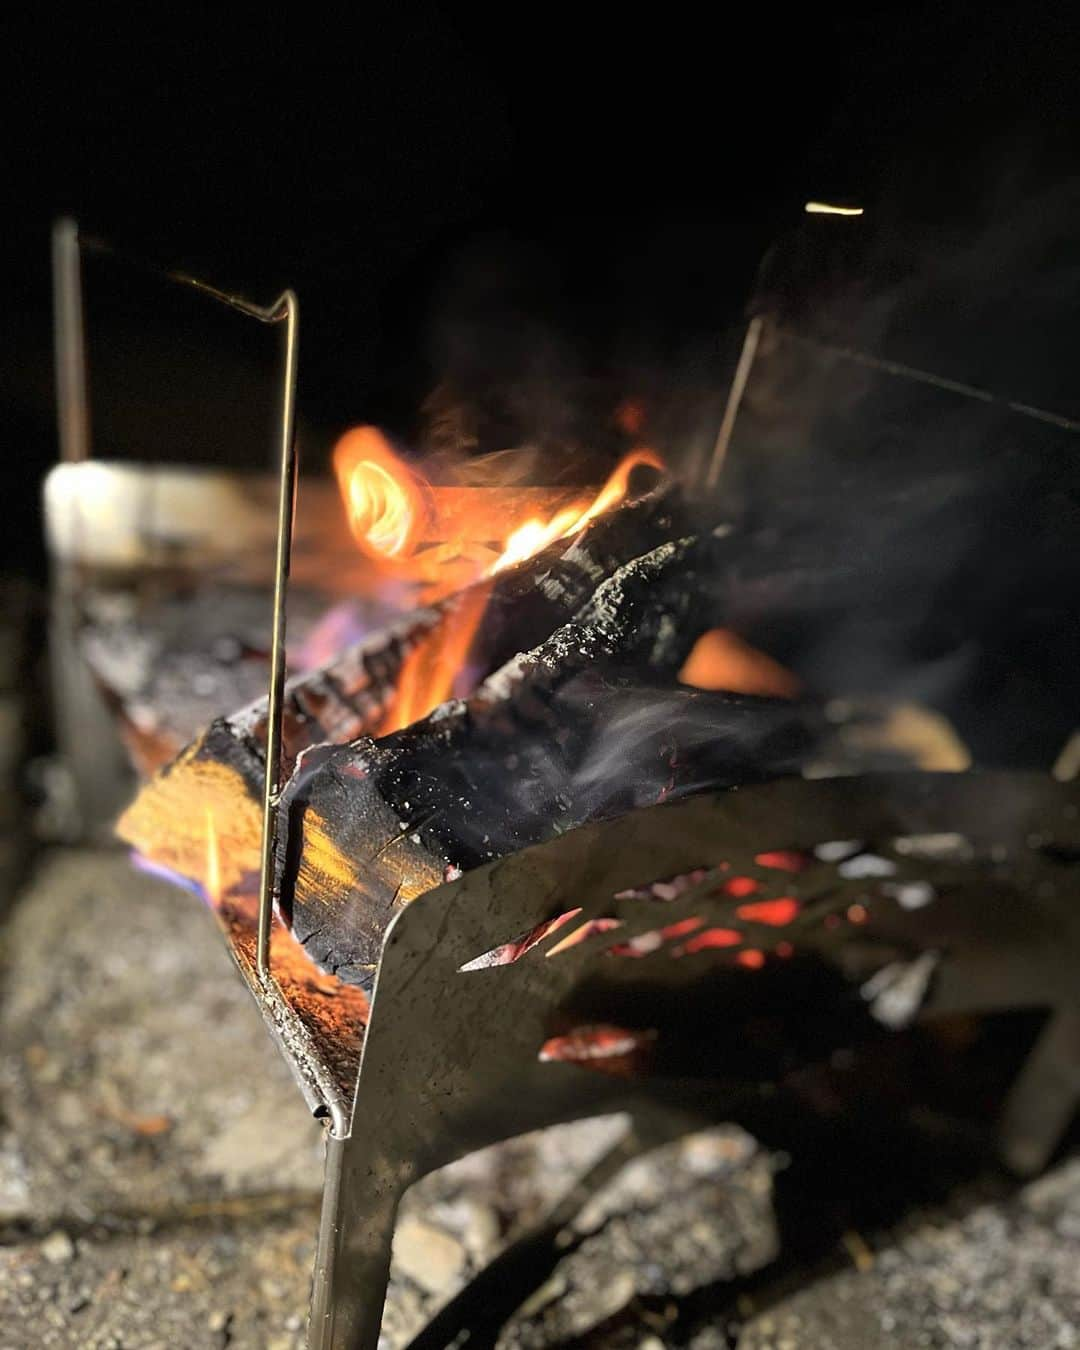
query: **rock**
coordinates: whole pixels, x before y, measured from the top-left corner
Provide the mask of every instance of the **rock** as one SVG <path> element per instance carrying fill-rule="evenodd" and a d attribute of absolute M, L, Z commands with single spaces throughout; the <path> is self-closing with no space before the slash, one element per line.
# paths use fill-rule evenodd
<path fill-rule="evenodd" d="M 398 1272 L 417 1283 L 426 1292 L 432 1294 L 448 1294 L 463 1272 L 467 1261 L 465 1249 L 454 1237 L 416 1217 L 407 1216 L 399 1222 L 394 1238 L 393 1256 Z"/>
<path fill-rule="evenodd" d="M 28 1167 L 17 1138 L 12 1131 L 3 1131 L 0 1135 L 0 1223 L 9 1223 L 28 1213 L 31 1201 Z"/>
<path fill-rule="evenodd" d="M 581 1239 L 578 1247 L 563 1258 L 542 1290 L 528 1298 L 503 1330 L 497 1343 L 501 1350 L 543 1350 L 581 1337 L 601 1335 L 598 1345 L 608 1346 L 599 1329 L 608 1322 L 646 1332 L 635 1310 L 636 1298 L 680 1298 L 703 1286 L 760 1268 L 777 1254 L 777 1236 L 772 1210 L 770 1159 L 745 1132 L 732 1126 L 702 1132 L 650 1153 L 629 1164 L 587 1204 L 572 1227 Z"/>
<path fill-rule="evenodd" d="M 58 1229 L 49 1234 L 41 1243 L 41 1252 L 47 1261 L 55 1265 L 64 1265 L 74 1260 L 76 1253 L 74 1244 L 68 1233 Z"/>

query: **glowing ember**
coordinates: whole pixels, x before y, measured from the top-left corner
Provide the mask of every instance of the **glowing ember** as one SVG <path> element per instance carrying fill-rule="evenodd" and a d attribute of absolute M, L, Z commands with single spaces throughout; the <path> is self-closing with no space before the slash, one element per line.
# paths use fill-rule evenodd
<path fill-rule="evenodd" d="M 693 916 L 664 927 L 642 933 L 626 942 L 613 945 L 607 949 L 607 955 L 640 958 L 659 950 L 664 943 L 682 937 L 699 929 L 704 921 L 700 917 Z"/>
<path fill-rule="evenodd" d="M 612 1070 L 620 1060 L 619 1067 L 626 1071 L 634 1067 L 634 1061 L 650 1049 L 656 1038 L 655 1031 L 630 1029 L 608 1024 L 596 1024 L 576 1028 L 567 1034 L 550 1038 L 541 1046 L 538 1057 L 541 1062 L 568 1062 L 598 1067 L 610 1065 Z"/>
<path fill-rule="evenodd" d="M 708 868 L 698 867 L 689 872 L 660 881 L 655 881 L 646 886 L 626 889 L 615 893 L 614 900 L 656 900 L 669 902 L 701 882 L 707 876 Z M 727 863 L 720 866 L 726 867 Z"/>
<path fill-rule="evenodd" d="M 778 850 L 760 853 L 755 856 L 755 862 L 760 866 L 795 873 L 805 870 L 813 862 L 813 858 L 804 853 L 792 850 Z"/>
<path fill-rule="evenodd" d="M 564 912 L 550 920 L 545 921 L 518 937 L 486 952 L 459 967 L 459 973 L 467 973 L 515 963 L 545 938 L 555 932 L 581 913 L 581 907 Z"/>
<path fill-rule="evenodd" d="M 741 934 L 735 930 L 723 928 L 709 928 L 693 936 L 680 948 L 674 954 L 679 956 L 692 954 L 705 950 L 726 948 L 740 945 L 743 939 Z"/>
<path fill-rule="evenodd" d="M 593 935 L 598 935 L 613 931 L 622 926 L 620 920 L 610 917 L 601 917 L 587 921 L 547 950 L 545 954 L 549 958 L 580 944 Z"/>
<path fill-rule="evenodd" d="M 793 921 L 800 909 L 800 902 L 791 896 L 750 903 L 739 906 L 736 910 L 736 915 L 745 921 L 761 923 L 770 926 L 784 926 Z"/>
<path fill-rule="evenodd" d="M 672 940 L 686 935 L 701 927 L 702 920 L 695 915 L 684 920 L 665 926 L 659 930 L 661 937 L 665 940 Z"/>
<path fill-rule="evenodd" d="M 720 893 L 733 898 L 741 898 L 755 893 L 761 889 L 761 884 L 753 878 L 742 876 L 735 876 L 723 882 L 719 888 Z"/>
<path fill-rule="evenodd" d="M 765 965 L 765 957 L 762 951 L 755 949 L 747 949 L 737 954 L 736 959 L 739 964 L 749 969 L 759 969 Z"/>

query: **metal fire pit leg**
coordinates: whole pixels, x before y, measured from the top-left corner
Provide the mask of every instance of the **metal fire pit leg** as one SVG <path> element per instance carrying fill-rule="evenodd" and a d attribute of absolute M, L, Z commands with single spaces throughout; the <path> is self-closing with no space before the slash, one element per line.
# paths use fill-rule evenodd
<path fill-rule="evenodd" d="M 364 1140 L 329 1136 L 327 1140 L 324 1193 L 319 1227 L 308 1338 L 309 1350 L 374 1350 L 378 1343 L 389 1273 L 395 1218 L 399 1201 L 408 1184 L 375 1165 L 374 1151 L 363 1148 Z"/>
<path fill-rule="evenodd" d="M 1032 1176 L 1046 1166 L 1075 1114 L 1080 1100 L 1080 1007 L 1068 1003 L 1051 1014 L 1006 1101 L 998 1134 L 1000 1151 L 1006 1164 L 1022 1176 Z"/>
<path fill-rule="evenodd" d="M 328 1136 L 324 1191 L 314 1275 L 308 1345 L 309 1350 L 374 1350 L 379 1340 L 389 1275 L 396 1214 L 402 1196 L 418 1175 L 403 1156 L 398 1167 L 388 1165 L 373 1136 L 366 1131 L 363 1139 Z M 712 1113 L 681 1109 L 659 1102 L 644 1101 L 631 1107 L 628 1132 L 598 1161 L 559 1204 L 546 1222 L 566 1225 L 594 1193 L 631 1160 L 700 1126 Z"/>

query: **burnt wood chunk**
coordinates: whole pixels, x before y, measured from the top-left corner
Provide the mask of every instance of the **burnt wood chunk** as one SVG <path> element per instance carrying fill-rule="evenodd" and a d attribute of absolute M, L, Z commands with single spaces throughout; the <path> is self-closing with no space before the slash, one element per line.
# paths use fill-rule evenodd
<path fill-rule="evenodd" d="M 468 666 L 479 681 L 520 652 L 535 648 L 579 610 L 603 579 L 628 560 L 686 528 L 686 508 L 675 488 L 663 486 L 593 520 L 576 538 L 560 540 L 538 555 L 431 606 L 410 613 L 393 626 L 346 649 L 325 668 L 291 679 L 286 685 L 283 721 L 284 775 L 290 774 L 300 754 L 322 743 L 342 744 L 366 734 L 377 735 L 391 711 L 403 666 L 409 657 L 481 602 L 485 612 L 469 651 Z M 263 698 L 227 718 L 217 720 L 146 784 L 118 823 L 118 833 L 141 853 L 186 876 L 202 880 L 206 869 L 208 808 L 216 823 L 229 820 L 230 849 L 221 851 L 221 882 L 228 891 L 258 869 L 261 794 L 265 760 L 266 702 Z"/>
<path fill-rule="evenodd" d="M 258 871 L 262 789 L 265 770 L 266 702 L 263 698 L 231 716 L 216 720 L 142 788 L 118 822 L 117 833 L 143 856 L 199 882 L 206 879 L 209 820 L 213 820 L 221 885 L 226 892 Z M 403 623 L 350 647 L 329 666 L 291 680 L 286 686 L 282 730 L 284 770 L 288 773 L 302 751 L 321 741 L 344 741 L 376 728 L 394 696 L 395 682 L 405 661 L 444 616 L 432 610 L 420 610 Z"/>
<path fill-rule="evenodd" d="M 458 873 L 592 820 L 697 790 L 773 777 L 796 767 L 808 750 L 810 713 L 792 703 L 691 690 L 673 680 L 695 637 L 715 623 L 711 582 L 718 556 L 715 540 L 670 542 L 620 569 L 600 586 L 576 617 L 530 653 L 518 657 L 487 680 L 470 700 L 447 703 L 423 720 L 378 741 L 365 737 L 347 746 L 317 748 L 304 756 L 283 795 L 277 861 L 281 912 L 314 960 L 346 981 L 370 987 L 386 927 L 397 908 Z"/>

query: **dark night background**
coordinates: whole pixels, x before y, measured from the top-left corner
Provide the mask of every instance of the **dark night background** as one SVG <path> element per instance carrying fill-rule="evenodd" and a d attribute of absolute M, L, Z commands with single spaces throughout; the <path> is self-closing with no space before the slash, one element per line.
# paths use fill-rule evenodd
<path fill-rule="evenodd" d="M 479 407 L 494 449 L 521 439 L 586 439 L 619 397 L 651 390 L 687 414 L 674 433 L 719 414 L 746 307 L 755 291 L 812 326 L 1014 398 L 1080 418 L 1075 376 L 1080 261 L 1077 248 L 1075 25 L 1067 9 L 952 5 L 867 7 L 861 11 L 723 7 L 710 12 L 507 8 L 493 14 L 447 6 L 366 7 L 338 32 L 264 14 L 258 24 L 139 23 L 95 14 L 73 27 L 39 9 L 7 39 L 2 396 L 8 443 L 3 569 L 40 576 L 44 567 L 37 505 L 41 476 L 54 457 L 47 231 L 59 212 L 75 214 L 85 230 L 263 300 L 292 284 L 302 297 L 301 404 L 305 456 L 320 463 L 340 430 L 359 420 L 383 422 L 409 441 L 421 437 L 422 401 L 441 380 Z M 247 332 L 173 298 L 150 307 L 130 281 L 106 284 L 101 312 L 88 277 L 96 450 L 103 454 L 198 456 L 235 463 L 268 389 Z M 1046 450 L 1049 496 L 1076 504 L 1075 437 Z M 808 197 L 864 204 L 865 222 L 813 222 L 801 210 Z M 1074 633 L 1053 661 L 1073 660 Z M 1057 552 L 1037 566 L 1061 573 Z"/>

